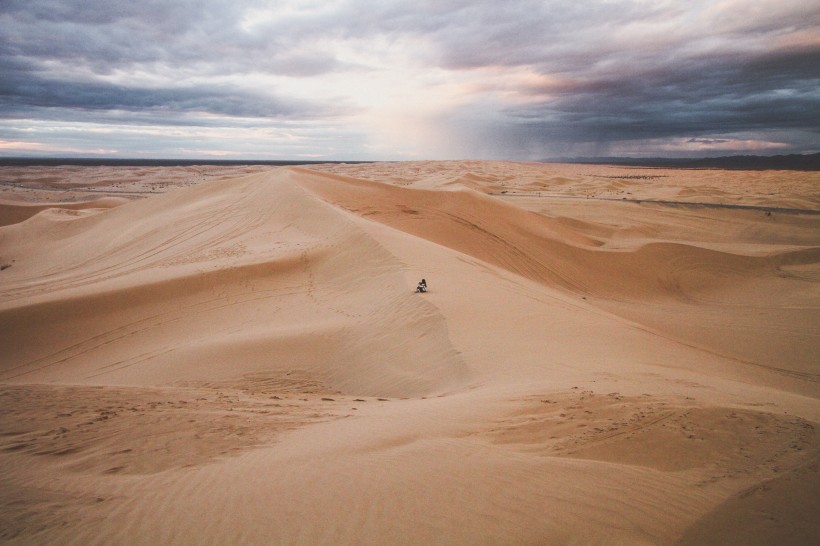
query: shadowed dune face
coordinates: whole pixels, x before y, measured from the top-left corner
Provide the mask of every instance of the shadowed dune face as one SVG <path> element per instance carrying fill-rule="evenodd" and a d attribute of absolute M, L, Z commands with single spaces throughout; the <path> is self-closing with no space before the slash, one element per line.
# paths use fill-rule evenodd
<path fill-rule="evenodd" d="M 583 228 L 523 210 L 469 190 L 456 191 L 443 198 L 439 191 L 403 189 L 382 184 L 348 180 L 331 175 L 324 177 L 305 177 L 306 181 L 315 192 L 350 211 L 465 253 L 539 282 L 585 294 L 617 299 L 666 299 L 687 300 L 759 277 L 770 276 L 782 265 L 814 264 L 820 261 L 820 253 L 815 249 L 803 249 L 762 257 L 715 251 L 697 246 L 663 242 L 652 242 L 628 251 L 610 251 L 600 248 L 607 241 L 583 234 Z"/>
<path fill-rule="evenodd" d="M 484 162 L 416 162 L 209 173 L 195 170 L 129 172 L 121 185 L 115 171 L 74 169 L 65 174 L 26 172 L 0 208 L 0 385 L 0 540 L 5 542 L 164 543 L 599 543 L 654 544 L 724 542 L 726 525 L 746 525 L 757 531 L 736 536 L 790 545 L 818 538 L 816 526 L 800 524 L 798 506 L 815 506 L 820 412 L 817 326 L 820 322 L 820 214 L 769 212 L 765 207 L 820 208 L 813 174 L 696 172 Z M 761 210 L 630 202 L 630 198 L 763 206 Z M 428 279 L 429 293 L 413 293 L 420 277 Z"/>

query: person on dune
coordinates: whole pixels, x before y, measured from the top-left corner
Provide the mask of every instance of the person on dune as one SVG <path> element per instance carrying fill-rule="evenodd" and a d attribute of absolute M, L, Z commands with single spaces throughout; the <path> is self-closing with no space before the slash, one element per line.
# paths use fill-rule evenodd
<path fill-rule="evenodd" d="M 425 279 L 423 278 L 418 284 L 416 292 L 423 293 L 423 292 L 427 292 L 427 284 Z"/>

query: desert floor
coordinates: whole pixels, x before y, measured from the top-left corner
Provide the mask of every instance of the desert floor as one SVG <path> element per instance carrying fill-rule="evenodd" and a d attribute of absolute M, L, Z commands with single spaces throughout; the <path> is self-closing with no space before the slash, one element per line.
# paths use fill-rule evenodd
<path fill-rule="evenodd" d="M 820 174 L 783 171 L 677 170 L 581 165 L 456 161 L 286 167 L 0 167 L 0 543 L 22 544 L 820 544 L 820 441 Z M 431 288 L 427 294 L 413 293 L 422 276 Z"/>

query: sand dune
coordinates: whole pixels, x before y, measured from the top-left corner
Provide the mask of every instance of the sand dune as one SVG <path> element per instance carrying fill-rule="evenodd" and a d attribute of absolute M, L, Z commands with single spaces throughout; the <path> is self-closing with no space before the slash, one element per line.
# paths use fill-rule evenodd
<path fill-rule="evenodd" d="M 816 503 L 818 440 L 820 215 L 695 208 L 611 200 L 616 195 L 819 208 L 812 174 L 747 174 L 482 162 L 417 163 L 280 168 L 217 178 L 137 200 L 33 203 L 37 186 L 0 207 L 0 302 L 0 481 L 0 537 L 7 543 L 499 543 L 624 544 L 817 542 L 817 526 L 801 520 Z M 156 190 L 161 173 L 153 169 L 142 187 L 134 175 L 129 191 Z M 428 278 L 430 293 L 412 292 L 419 278 Z M 791 190 L 768 198 L 773 182 Z M 754 529 L 726 535 L 725 525 Z M 114 174 L 94 171 L 98 181 Z"/>
<path fill-rule="evenodd" d="M 356 394 L 416 394 L 427 391 L 426 383 L 459 376 L 460 363 L 448 341 L 444 321 L 429 303 L 413 296 L 395 258 L 338 213 L 305 195 L 283 170 L 283 176 L 259 176 L 233 181 L 227 191 L 219 184 L 206 184 L 121 208 L 106 215 L 80 218 L 68 226 L 47 217 L 34 217 L 6 234 L 6 246 L 12 256 L 21 255 L 7 276 L 0 317 L 11 360 L 26 362 L 9 371 L 5 379 L 28 382 L 60 381 L 148 385 L 221 379 L 254 372 L 305 368 L 336 389 L 354 390 Z M 22 255 L 32 233 L 46 234 L 55 243 Z M 380 362 L 358 354 L 382 353 Z M 42 325 L 52 322 L 58 336 Z M 107 247 L 95 242 L 108 239 Z M 402 329 L 418 333 L 409 337 Z"/>

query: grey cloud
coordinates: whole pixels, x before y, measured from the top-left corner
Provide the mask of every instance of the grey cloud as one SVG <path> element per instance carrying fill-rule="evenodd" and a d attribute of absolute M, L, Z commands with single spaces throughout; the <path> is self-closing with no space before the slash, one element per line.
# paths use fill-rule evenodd
<path fill-rule="evenodd" d="M 108 25 L 128 21 L 144 26 L 151 26 L 169 30 L 174 28 L 179 29 L 197 25 L 199 21 L 208 20 L 218 15 L 217 19 L 224 22 L 233 13 L 240 12 L 244 6 L 254 4 L 265 4 L 265 2 L 223 2 L 219 0 L 176 0 L 172 2 L 165 0 L 143 0 L 139 2 L 124 0 L 4 0 L 0 13 L 11 14 L 17 20 L 27 22 L 47 22 L 70 23 L 92 26 Z"/>
<path fill-rule="evenodd" d="M 117 84 L 100 81 L 102 77 L 135 69 L 147 73 L 161 69 L 165 74 L 196 75 L 201 80 L 210 76 L 259 71 L 306 77 L 334 70 L 338 66 L 332 55 L 314 51 L 295 52 L 278 45 L 277 39 L 236 32 L 243 10 L 252 4 L 214 1 L 139 2 L 123 1 L 8 0 L 0 9 L 0 116 L 7 117 L 32 115 L 53 119 L 71 117 L 71 109 L 98 114 L 107 110 L 126 110 L 138 115 L 152 112 L 164 113 L 163 122 L 174 119 L 186 124 L 186 112 L 202 112 L 225 116 L 279 118 L 295 117 L 306 118 L 331 117 L 347 112 L 343 98 L 330 105 L 310 103 L 298 97 L 277 96 L 275 90 L 255 90 L 239 83 L 192 85 L 184 82 L 131 83 L 120 77 Z"/>
<path fill-rule="evenodd" d="M 66 1 L 32 0 L 28 2 L 13 2 L 3 7 L 7 17 L 0 19 L 1 47 L 2 55 L 26 60 L 33 70 L 42 69 L 47 62 L 51 71 L 55 61 L 85 67 L 95 74 L 107 74 L 117 69 L 127 69 L 139 65 L 161 64 L 171 68 L 192 69 L 206 73 L 212 70 L 220 74 L 245 72 L 251 70 L 263 70 L 286 75 L 313 75 L 333 70 L 337 67 L 333 55 L 315 51 L 294 56 L 292 48 L 307 40 L 295 34 L 295 29 L 278 28 L 271 32 L 248 33 L 239 28 L 247 11 L 255 6 L 262 7 L 270 2 L 168 1 L 137 2 L 118 0 L 104 1 Z"/>
<path fill-rule="evenodd" d="M 275 18 L 258 18 L 249 30 L 241 26 L 254 9 L 277 9 L 279 2 L 262 0 L 231 1 L 213 0 L 4 0 L 0 6 L 0 117 L 29 116 L 68 120 L 87 115 L 103 121 L 126 116 L 138 123 L 146 119 L 178 124 L 197 123 L 191 116 L 198 111 L 233 118 L 308 119 L 331 117 L 350 111 L 344 100 L 319 105 L 242 85 L 186 85 L 184 77 L 239 76 L 256 72 L 305 78 L 361 69 L 343 64 L 333 50 L 322 49 L 327 41 L 415 38 L 430 46 L 416 53 L 420 63 L 455 72 L 492 67 L 525 67 L 549 79 L 544 85 L 523 84 L 510 90 L 528 99 L 524 105 L 484 112 L 482 99 L 448 115 L 477 153 L 486 150 L 543 150 L 609 142 L 672 137 L 719 140 L 719 135 L 755 131 L 795 131 L 795 146 L 805 146 L 820 125 L 820 48 L 807 38 L 815 34 L 820 5 L 787 0 L 752 3 L 734 0 L 712 2 L 532 0 L 502 2 L 486 0 L 421 1 L 371 0 L 305 3 L 302 10 L 280 11 Z M 180 74 L 181 82 L 136 85 L 122 78 L 117 85 L 102 82 L 100 77 L 135 71 Z"/>
<path fill-rule="evenodd" d="M 716 144 L 726 143 L 731 141 L 724 139 L 719 139 L 697 138 L 691 138 L 686 142 L 691 143 Z"/>
<path fill-rule="evenodd" d="M 161 117 L 160 122 L 169 123 L 184 117 L 184 113 L 205 113 L 236 117 L 255 118 L 287 118 L 312 119 L 332 117 L 345 110 L 333 109 L 344 107 L 337 105 L 317 105 L 294 98 L 278 99 L 245 90 L 221 86 L 181 86 L 177 88 L 144 88 L 126 87 L 96 82 L 68 82 L 37 78 L 28 75 L 24 78 L 8 78 L 0 81 L 0 117 L 26 117 L 36 112 L 38 117 L 53 118 L 45 109 L 58 108 L 57 117 L 65 118 L 65 112 L 74 109 L 86 112 L 126 111 L 143 115 L 150 114 Z"/>
<path fill-rule="evenodd" d="M 542 140 L 591 142 L 603 139 L 620 140 L 694 136 L 755 130 L 794 129 L 811 132 L 820 128 L 820 81 L 811 67 L 816 59 L 820 63 L 820 50 L 807 48 L 782 51 L 739 60 L 734 55 L 684 59 L 671 66 L 631 66 L 622 68 L 623 75 L 585 73 L 577 83 L 542 89 L 543 102 L 506 111 L 510 118 L 528 126 L 527 133 L 535 126 L 539 128 Z"/>

